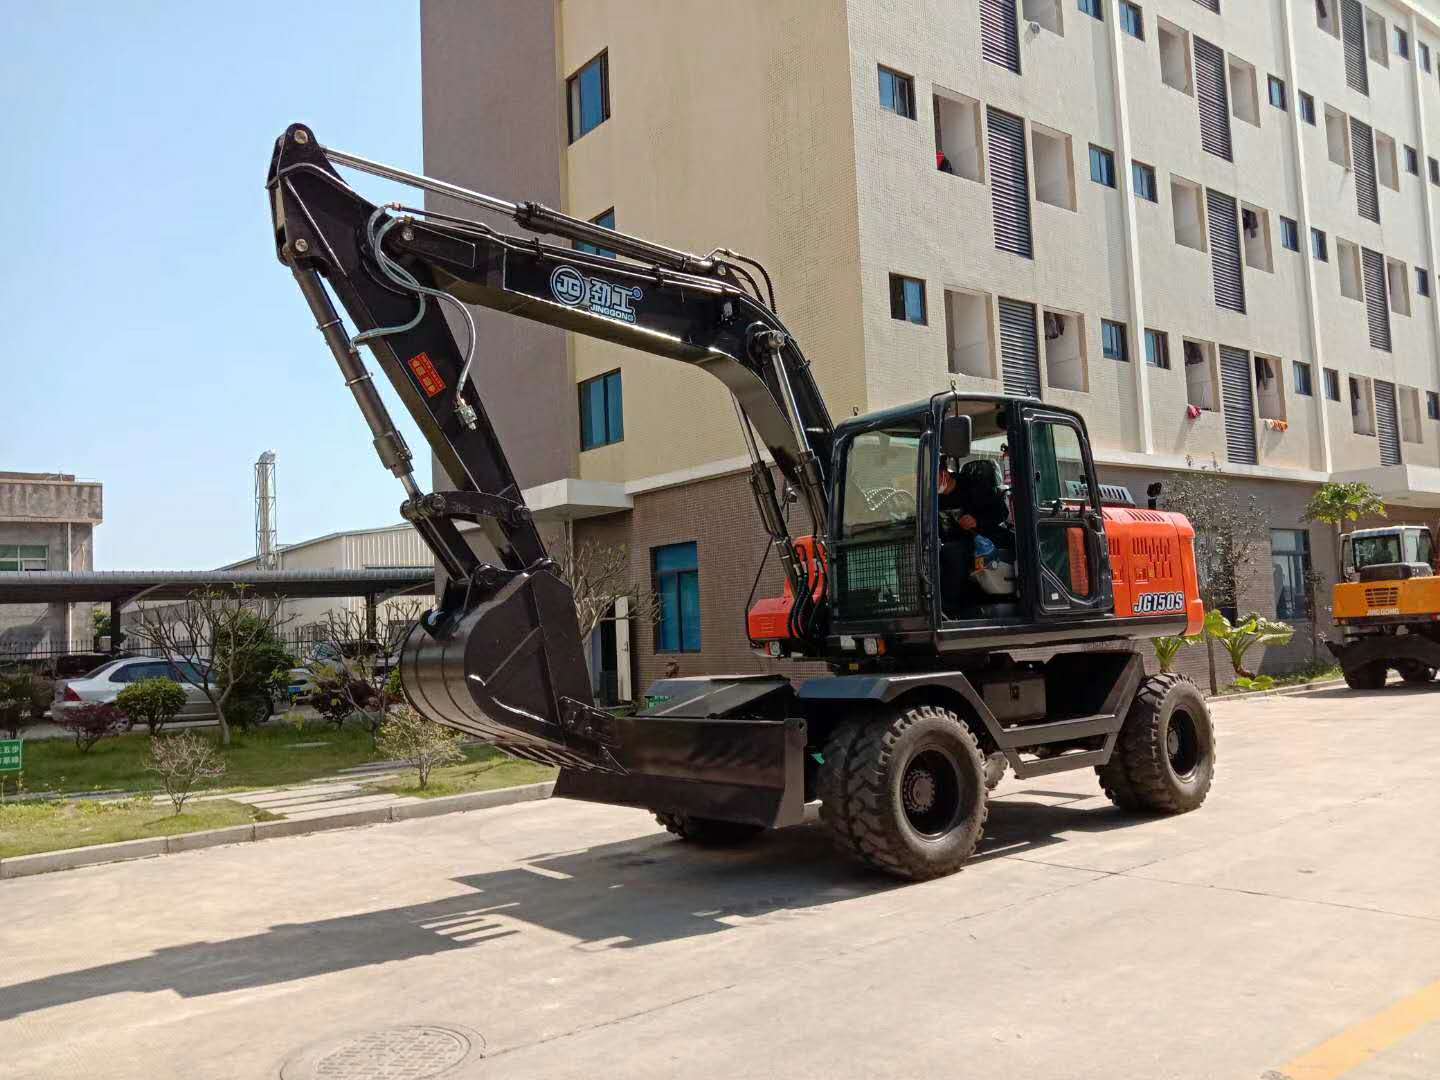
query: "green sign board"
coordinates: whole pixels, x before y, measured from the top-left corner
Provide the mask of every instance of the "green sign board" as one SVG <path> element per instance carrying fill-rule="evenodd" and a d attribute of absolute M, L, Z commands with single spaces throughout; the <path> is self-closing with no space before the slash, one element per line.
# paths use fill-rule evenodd
<path fill-rule="evenodd" d="M 7 772 L 18 772 L 22 770 L 23 742 L 19 740 L 0 740 L 0 773 Z"/>

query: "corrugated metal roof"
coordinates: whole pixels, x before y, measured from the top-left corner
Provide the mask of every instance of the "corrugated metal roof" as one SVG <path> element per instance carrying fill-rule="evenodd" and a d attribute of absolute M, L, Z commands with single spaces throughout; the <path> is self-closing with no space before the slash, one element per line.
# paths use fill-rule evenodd
<path fill-rule="evenodd" d="M 0 572 L 0 604 L 128 601 L 143 592 L 146 600 L 181 599 L 196 589 L 245 587 L 249 595 L 271 597 L 333 597 L 393 593 L 422 594 L 434 588 L 434 571 L 430 568 L 388 568 L 354 570 L 188 571 Z"/>

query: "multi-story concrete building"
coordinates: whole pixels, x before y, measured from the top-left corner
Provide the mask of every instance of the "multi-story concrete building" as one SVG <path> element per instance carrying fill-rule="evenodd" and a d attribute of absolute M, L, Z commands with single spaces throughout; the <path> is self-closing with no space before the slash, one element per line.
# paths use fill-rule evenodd
<path fill-rule="evenodd" d="M 1303 568 L 1334 568 L 1331 535 L 1300 520 L 1314 486 L 1331 478 L 1368 480 L 1401 516 L 1433 521 L 1440 503 L 1440 312 L 1435 296 L 1440 159 L 1440 12 L 1407 0 L 777 0 L 723 5 L 696 0 L 426 1 L 422 4 L 425 164 L 429 174 L 509 197 L 529 198 L 684 249 L 732 248 L 759 257 L 774 277 L 779 304 L 836 416 L 913 401 L 945 386 L 1028 391 L 1086 415 L 1103 479 L 1141 491 L 1181 469 L 1216 466 L 1268 510 L 1271 549 L 1244 581 L 1239 606 L 1304 621 Z M 483 311 L 480 386 L 534 509 L 575 522 L 578 533 L 629 542 L 636 574 L 667 600 L 659 626 L 634 633 L 638 686 L 674 662 L 682 672 L 759 667 L 743 639 L 743 604 L 765 544 L 747 492 L 742 445 L 724 389 L 702 372 Z M 1272 669 L 1303 656 L 1305 633 L 1266 661 Z"/>
<path fill-rule="evenodd" d="M 0 471 L 0 571 L 77 571 L 93 569 L 93 528 L 103 520 L 103 491 L 100 482 L 77 481 L 74 475 Z M 0 654 L 21 656 L 36 652 L 65 651 L 74 648 L 89 648 L 93 630 L 88 607 L 63 603 L 10 605 L 0 606 Z"/>

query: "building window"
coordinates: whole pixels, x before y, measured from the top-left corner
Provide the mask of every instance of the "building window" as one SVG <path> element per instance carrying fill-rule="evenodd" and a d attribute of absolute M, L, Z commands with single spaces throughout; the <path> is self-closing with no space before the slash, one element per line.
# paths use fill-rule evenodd
<path fill-rule="evenodd" d="M 1161 63 L 1162 83 L 1187 95 L 1192 93 L 1192 64 L 1189 33 L 1177 26 L 1157 18 L 1158 43 Z"/>
<path fill-rule="evenodd" d="M 1389 57 L 1387 45 L 1387 29 L 1383 17 L 1373 11 L 1365 10 L 1364 15 L 1366 45 L 1370 59 L 1383 67 L 1389 67 Z"/>
<path fill-rule="evenodd" d="M 1416 267 L 1415 269 L 1416 291 L 1419 296 L 1430 297 L 1430 291 L 1429 274 L 1427 269 Z"/>
<path fill-rule="evenodd" d="M 1121 28 L 1127 33 L 1140 40 L 1144 40 L 1143 16 L 1140 8 L 1127 0 L 1120 0 L 1119 8 Z"/>
<path fill-rule="evenodd" d="M 1288 107 L 1285 81 L 1273 75 L 1268 75 L 1268 91 L 1270 104 L 1284 112 Z"/>
<path fill-rule="evenodd" d="M 1285 249 L 1299 252 L 1298 227 L 1296 221 L 1280 215 L 1280 226 L 1282 245 Z"/>
<path fill-rule="evenodd" d="M 1297 361 L 1293 363 L 1294 377 L 1294 388 L 1297 395 L 1304 396 L 1313 396 L 1313 383 L 1311 366 L 1307 363 Z"/>
<path fill-rule="evenodd" d="M 1071 152 L 1071 140 L 1069 135 L 1031 124 L 1035 200 L 1070 210 L 1075 210 L 1075 198 Z"/>
<path fill-rule="evenodd" d="M 1175 238 L 1176 243 L 1202 251 L 1206 250 L 1205 233 L 1204 206 L 1201 188 L 1196 184 L 1171 175 L 1171 196 Z"/>
<path fill-rule="evenodd" d="M 1201 409 L 1214 412 L 1218 407 L 1213 343 L 1205 343 L 1184 339 L 1182 343 L 1183 357 L 1187 388 L 1187 403 Z"/>
<path fill-rule="evenodd" d="M 1324 262 L 1328 262 L 1328 249 L 1326 235 L 1323 231 L 1312 228 L 1312 251 L 1315 259 Z"/>
<path fill-rule="evenodd" d="M 569 141 L 573 143 L 610 117 L 610 104 L 608 78 L 608 52 L 602 52 L 567 79 L 567 94 L 569 105 Z"/>
<path fill-rule="evenodd" d="M 1404 149 L 1406 171 L 1413 175 L 1419 175 L 1419 160 L 1417 150 L 1413 147 L 1406 145 Z"/>
<path fill-rule="evenodd" d="M 1411 315 L 1410 295 L 1407 268 L 1404 263 L 1393 259 L 1385 259 L 1385 265 L 1389 299 L 1391 311 L 1407 316 Z"/>
<path fill-rule="evenodd" d="M 696 542 L 689 542 L 652 548 L 652 567 L 655 591 L 659 601 L 659 617 L 656 625 L 655 648 L 656 653 L 700 652 L 701 648 L 701 614 L 698 567 L 698 550 Z"/>
<path fill-rule="evenodd" d="M 26 571 L 42 572 L 48 570 L 48 548 L 44 545 L 0 545 L 0 571 L 7 571 L 11 572 Z"/>
<path fill-rule="evenodd" d="M 1261 208 L 1242 204 L 1241 217 L 1245 265 L 1268 272 L 1273 270 L 1269 212 Z"/>
<path fill-rule="evenodd" d="M 1158 197 L 1155 172 L 1151 166 L 1138 162 L 1132 162 L 1132 186 L 1137 197 L 1153 202 L 1158 202 Z"/>
<path fill-rule="evenodd" d="M 1298 96 L 1301 119 L 1311 125 L 1317 125 L 1314 97 L 1305 91 L 1299 91 Z"/>
<path fill-rule="evenodd" d="M 1430 73 L 1432 69 L 1430 47 L 1423 42 L 1418 44 L 1420 59 L 1422 70 L 1426 73 Z"/>
<path fill-rule="evenodd" d="M 1337 370 L 1332 368 L 1325 368 L 1323 371 L 1325 395 L 1328 400 L 1337 402 L 1341 401 L 1339 375 Z"/>
<path fill-rule="evenodd" d="M 1237 118 L 1258 126 L 1260 121 L 1256 70 L 1252 65 L 1230 54 L 1228 58 L 1228 66 L 1232 113 Z"/>
<path fill-rule="evenodd" d="M 1327 144 L 1327 152 L 1329 160 L 1347 170 L 1351 168 L 1351 143 L 1348 115 L 1328 105 L 1325 108 Z"/>
<path fill-rule="evenodd" d="M 881 107 L 907 119 L 915 119 L 916 115 L 913 81 L 911 77 L 881 66 L 879 70 L 879 96 Z"/>
<path fill-rule="evenodd" d="M 920 325 L 927 325 L 927 313 L 925 283 L 921 280 L 892 273 L 889 278 L 891 307 L 892 318 Z"/>
<path fill-rule="evenodd" d="M 1092 145 L 1089 150 L 1090 162 L 1090 170 L 1092 181 L 1111 188 L 1116 187 L 1116 180 L 1113 155 L 1111 151 Z"/>
<path fill-rule="evenodd" d="M 1052 388 L 1083 392 L 1087 392 L 1087 368 L 1084 343 L 1084 319 L 1076 313 L 1045 309 L 1042 314 L 1043 342 L 1045 362 L 1046 385 Z"/>
<path fill-rule="evenodd" d="M 1281 373 L 1282 362 L 1279 358 L 1266 357 L 1256 354 L 1252 357 L 1257 398 L 1256 403 L 1259 417 L 1263 419 L 1284 420 L 1286 416 Z"/>
<path fill-rule="evenodd" d="M 1440 393 L 1430 391 L 1426 393 L 1427 411 L 1427 418 L 1434 420 L 1440 420 Z"/>
<path fill-rule="evenodd" d="M 1102 338 L 1102 351 L 1105 358 L 1127 363 L 1129 359 L 1125 324 L 1109 320 L 1101 320 Z"/>
<path fill-rule="evenodd" d="M 585 450 L 620 442 L 624 438 L 621 371 L 617 370 L 580 382 L 579 387 L 579 401 L 581 432 L 581 449 Z"/>
<path fill-rule="evenodd" d="M 984 182 L 981 122 L 979 102 L 972 98 L 935 93 L 932 102 L 935 130 L 937 170 L 978 182 Z"/>
<path fill-rule="evenodd" d="M 576 241 L 574 245 L 575 249 L 595 255 L 610 258 L 616 258 L 616 252 L 582 241 Z M 615 230 L 615 212 L 614 207 L 591 219 L 591 223 L 610 230 Z"/>
<path fill-rule="evenodd" d="M 1271 530 L 1272 570 L 1276 617 L 1283 620 L 1290 619 L 1306 620 L 1310 618 L 1306 580 L 1311 568 L 1309 530 Z"/>
<path fill-rule="evenodd" d="M 1395 41 L 1395 51 L 1397 55 L 1403 59 L 1408 59 L 1410 54 L 1408 33 L 1400 27 L 1394 27 Z"/>
<path fill-rule="evenodd" d="M 1371 397 L 1370 379 L 1350 376 L 1348 380 L 1350 410 L 1352 415 L 1352 429 L 1354 434 L 1372 436 L 1375 432 L 1373 419 L 1374 413 Z"/>
<path fill-rule="evenodd" d="M 1103 20 L 1103 10 L 1101 4 L 1101 0 L 1078 0 L 1078 6 L 1079 10 L 1092 17 L 1098 20 Z"/>
<path fill-rule="evenodd" d="M 1146 328 L 1145 333 L 1146 362 L 1151 366 L 1167 370 L 1171 367 L 1168 343 L 1168 335 L 1164 332 Z"/>

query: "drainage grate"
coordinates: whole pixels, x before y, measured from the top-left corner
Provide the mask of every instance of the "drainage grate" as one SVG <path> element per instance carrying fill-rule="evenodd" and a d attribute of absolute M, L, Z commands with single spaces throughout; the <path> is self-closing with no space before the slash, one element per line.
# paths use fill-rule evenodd
<path fill-rule="evenodd" d="M 281 1069 L 281 1080 L 423 1080 L 441 1075 L 474 1054 L 483 1055 L 484 1042 L 477 1034 L 449 1026 L 415 1025 L 380 1030 L 311 1047 L 289 1059 Z"/>

